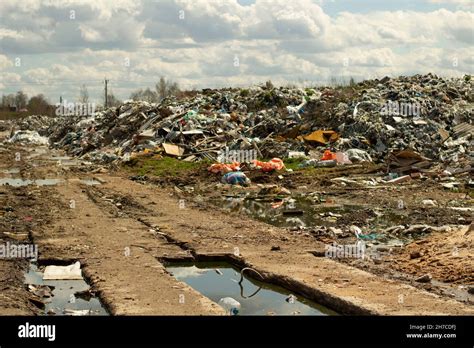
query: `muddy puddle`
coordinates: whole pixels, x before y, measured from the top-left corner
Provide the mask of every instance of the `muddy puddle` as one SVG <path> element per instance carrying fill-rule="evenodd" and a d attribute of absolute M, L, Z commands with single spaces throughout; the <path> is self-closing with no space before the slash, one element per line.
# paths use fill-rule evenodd
<path fill-rule="evenodd" d="M 213 263 L 173 263 L 167 265 L 167 270 L 171 273 L 179 280 L 184 282 L 205 296 L 227 309 L 224 302 L 220 299 L 231 298 L 240 304 L 237 315 L 337 315 L 337 313 L 321 305 L 297 295 L 292 294 L 286 289 L 256 280 L 253 276 L 258 277 L 258 275 L 252 273 L 252 278 L 248 277 L 252 271 L 245 272 L 243 282 L 239 284 L 241 277 L 240 271 L 227 263 Z"/>
<path fill-rule="evenodd" d="M 81 161 L 78 160 L 68 156 L 53 156 L 49 158 L 51 159 L 50 160 L 57 163 L 57 165 L 62 166 L 77 166 L 81 165 Z"/>
<path fill-rule="evenodd" d="M 9 174 L 18 174 L 20 173 L 20 169 L 18 168 L 8 168 L 10 169 L 2 170 L 2 173 Z"/>
<path fill-rule="evenodd" d="M 43 280 L 43 274 L 34 263 L 30 263 L 29 269 L 25 276 L 25 283 L 30 293 L 38 307 L 42 307 L 40 315 L 65 315 L 78 316 L 101 315 L 109 315 L 101 303 L 99 299 L 89 292 L 90 286 L 83 280 Z M 44 302 L 44 307 L 40 304 Z"/>
<path fill-rule="evenodd" d="M 364 222 L 372 228 L 386 228 L 400 223 L 404 218 L 403 214 L 398 214 L 394 212 L 385 212 L 379 211 L 368 206 L 349 204 L 337 204 L 332 201 L 328 202 L 318 197 L 295 195 L 295 196 L 283 198 L 275 197 L 246 197 L 226 196 L 211 200 L 213 204 L 221 207 L 229 211 L 241 214 L 245 214 L 253 218 L 278 227 L 304 227 L 325 226 L 350 225 L 353 220 L 352 217 L 359 215 L 361 212 L 369 216 Z"/>
<path fill-rule="evenodd" d="M 53 186 L 58 184 L 62 182 L 64 180 L 58 179 L 42 179 L 32 180 L 17 178 L 3 178 L 1 179 L 0 180 L 0 186 L 9 186 L 18 187 L 31 185 L 42 186 Z"/>
<path fill-rule="evenodd" d="M 93 179 L 83 179 L 81 180 L 80 181 L 80 182 L 88 186 L 90 186 L 101 185 L 102 183 L 97 180 Z"/>
<path fill-rule="evenodd" d="M 37 186 L 54 186 L 64 182 L 64 180 L 60 179 L 39 179 L 33 180 L 18 178 L 0 178 L 0 186 L 6 186 L 19 187 L 32 185 Z M 100 181 L 93 179 L 77 179 L 79 182 L 89 186 L 101 185 L 102 183 Z"/>
<path fill-rule="evenodd" d="M 36 167 L 43 165 L 46 163 L 56 164 L 60 166 L 79 166 L 83 163 L 81 161 L 75 158 L 69 156 L 57 155 L 53 153 L 52 156 L 50 150 L 46 148 L 39 147 L 34 149 L 30 154 L 26 156 L 26 159 L 34 160 L 31 164 Z"/>

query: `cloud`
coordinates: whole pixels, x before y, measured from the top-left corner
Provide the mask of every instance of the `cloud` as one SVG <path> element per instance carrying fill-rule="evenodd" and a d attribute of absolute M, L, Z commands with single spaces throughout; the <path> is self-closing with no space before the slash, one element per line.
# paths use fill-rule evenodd
<path fill-rule="evenodd" d="M 20 2 L 13 0 L 1 0 L 0 5 L 0 68 L 3 83 L 1 92 L 9 92 L 27 85 L 30 91 L 40 90 L 39 86 L 54 99 L 60 94 L 73 98 L 77 96 L 79 86 L 86 82 L 92 98 L 99 98 L 103 87 L 101 80 L 108 78 L 114 91 L 122 98 L 127 98 L 133 89 L 151 86 L 163 75 L 179 82 L 185 87 L 197 87 L 243 85 L 272 79 L 279 82 L 304 80 L 327 81 L 334 77 L 348 77 L 367 78 L 388 75 L 431 72 L 453 76 L 473 72 L 473 12 L 466 7 L 450 10 L 442 8 L 443 4 L 467 6 L 467 1 L 422 0 L 418 4 L 439 3 L 439 9 L 427 11 L 400 10 L 394 11 L 383 10 L 382 2 L 377 11 L 341 12 L 331 16 L 324 12 L 325 1 L 303 0 L 262 0 L 248 1 L 226 0 L 141 0 L 90 0 L 27 0 Z M 20 70 L 11 63 L 19 56 L 24 65 Z"/>

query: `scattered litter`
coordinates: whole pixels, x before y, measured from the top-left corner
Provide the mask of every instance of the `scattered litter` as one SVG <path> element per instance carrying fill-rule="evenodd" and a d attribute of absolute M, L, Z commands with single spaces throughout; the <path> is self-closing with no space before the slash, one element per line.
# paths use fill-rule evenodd
<path fill-rule="evenodd" d="M 241 303 L 236 300 L 230 297 L 226 297 L 219 300 L 219 305 L 220 305 L 231 315 L 237 315 L 239 312 L 241 308 Z"/>
<path fill-rule="evenodd" d="M 220 163 L 212 164 L 208 169 L 209 172 L 216 174 L 225 174 L 231 172 L 240 171 L 240 163 L 236 162 L 232 162 L 234 163 L 228 164 Z"/>
<path fill-rule="evenodd" d="M 14 143 L 23 143 L 39 145 L 48 145 L 49 141 L 47 137 L 40 136 L 37 131 L 21 130 L 20 130 L 15 132 L 13 136 L 9 139 L 9 142 Z"/>
<path fill-rule="evenodd" d="M 82 310 L 68 309 L 67 308 L 63 310 L 63 314 L 71 316 L 88 316 L 91 314 L 91 310 L 89 309 Z"/>
<path fill-rule="evenodd" d="M 83 279 L 79 261 L 69 266 L 56 266 L 52 265 L 45 268 L 43 276 L 43 280 L 72 280 Z"/>
<path fill-rule="evenodd" d="M 274 158 L 267 162 L 263 162 L 256 160 L 252 162 L 255 168 L 264 172 L 278 171 L 284 168 L 285 166 L 282 160 L 278 158 Z"/>
<path fill-rule="evenodd" d="M 221 180 L 222 183 L 234 185 L 248 186 L 250 183 L 250 179 L 242 172 L 231 172 L 224 175 Z"/>

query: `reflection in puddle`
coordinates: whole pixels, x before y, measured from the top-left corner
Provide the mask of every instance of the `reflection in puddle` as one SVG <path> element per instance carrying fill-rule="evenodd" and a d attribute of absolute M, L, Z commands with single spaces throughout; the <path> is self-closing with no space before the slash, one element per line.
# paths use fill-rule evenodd
<path fill-rule="evenodd" d="M 108 315 L 98 298 L 88 295 L 89 285 L 83 280 L 43 280 L 43 273 L 38 270 L 37 266 L 32 263 L 29 270 L 25 275 L 25 279 L 24 283 L 29 285 L 30 289 L 36 295 L 42 297 L 45 304 L 42 314 L 45 315 L 49 314 L 64 315 Z M 51 288 L 51 294 L 49 293 Z"/>
<path fill-rule="evenodd" d="M 290 198 L 281 199 L 274 197 L 224 197 L 213 201 L 213 203 L 233 212 L 242 213 L 246 214 L 254 218 L 278 227 L 285 227 L 304 226 L 308 227 L 315 226 L 334 226 L 337 219 L 345 213 L 352 213 L 364 207 L 356 205 L 333 205 L 317 204 L 312 200 L 308 198 L 299 196 L 295 196 Z"/>
<path fill-rule="evenodd" d="M 241 278 L 241 272 L 227 263 L 201 263 L 197 264 L 183 263 L 172 263 L 166 269 L 173 274 L 177 279 L 184 282 L 216 303 L 225 298 L 232 298 L 240 303 L 239 315 L 337 315 L 334 311 L 302 297 L 293 295 L 290 292 L 283 288 L 258 281 L 247 277 L 247 272 L 244 276 L 241 286 L 238 284 Z"/>
<path fill-rule="evenodd" d="M 330 227 L 355 224 L 352 217 L 356 217 L 362 213 L 366 216 L 366 223 L 374 231 L 403 223 L 405 218 L 403 214 L 392 211 L 381 212 L 369 206 L 354 204 L 340 204 L 330 203 L 318 197 L 314 197 L 307 195 L 293 195 L 295 196 L 281 198 L 276 196 L 266 196 L 246 197 L 226 196 L 210 200 L 213 204 L 229 211 L 241 214 L 245 214 L 253 218 L 278 227 L 290 228 L 295 227 L 312 227 L 323 226 Z"/>

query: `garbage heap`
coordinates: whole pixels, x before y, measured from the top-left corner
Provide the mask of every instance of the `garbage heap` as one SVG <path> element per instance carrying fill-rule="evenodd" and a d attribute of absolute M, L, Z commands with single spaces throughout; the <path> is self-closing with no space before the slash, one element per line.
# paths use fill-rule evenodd
<path fill-rule="evenodd" d="M 462 166 L 472 162 L 474 127 L 472 123 L 474 97 L 472 76 L 446 79 L 429 74 L 404 77 L 369 80 L 351 86 L 306 88 L 275 87 L 269 84 L 243 89 L 230 89 L 193 91 L 180 98 L 170 97 L 157 104 L 129 100 L 118 107 L 109 108 L 89 117 L 56 117 L 53 121 L 36 119 L 24 122 L 48 136 L 52 145 L 66 150 L 69 154 L 103 162 L 127 159 L 134 154 L 146 151 L 161 151 L 184 160 L 194 161 L 206 158 L 216 161 L 221 152 L 228 150 L 255 150 L 260 158 L 287 157 L 290 152 L 309 154 L 312 149 L 340 151 L 351 154 L 352 159 L 371 160 L 375 162 L 385 161 L 394 153 L 409 149 L 424 159 L 444 163 L 451 166 Z"/>
<path fill-rule="evenodd" d="M 304 150 L 305 146 L 302 142 L 290 139 L 283 142 L 274 141 L 273 136 L 282 133 L 292 123 L 300 122 L 302 109 L 311 100 L 302 89 L 254 87 L 249 89 L 206 90 L 183 99 L 169 98 L 158 104 L 152 104 L 145 102 L 128 101 L 119 107 L 110 108 L 97 113 L 92 117 L 60 117 L 49 129 L 50 140 L 54 146 L 64 149 L 70 154 L 105 161 L 126 157 L 134 153 L 163 147 L 168 154 L 182 157 L 188 160 L 198 160 L 204 158 L 216 160 L 220 152 L 226 150 L 255 150 L 262 157 L 285 156 L 289 150 Z"/>
<path fill-rule="evenodd" d="M 335 130 L 340 136 L 331 147 L 338 150 L 360 149 L 368 152 L 374 161 L 383 161 L 393 153 L 401 150 L 410 149 L 431 160 L 458 165 L 463 159 L 467 161 L 473 156 L 473 141 L 474 127 L 472 123 L 474 112 L 474 93 L 472 76 L 467 75 L 462 78 L 444 79 L 431 74 L 389 79 L 363 81 L 352 89 L 335 89 L 327 88 L 322 90 L 322 98 L 309 105 L 302 127 L 313 131 L 323 129 Z"/>

